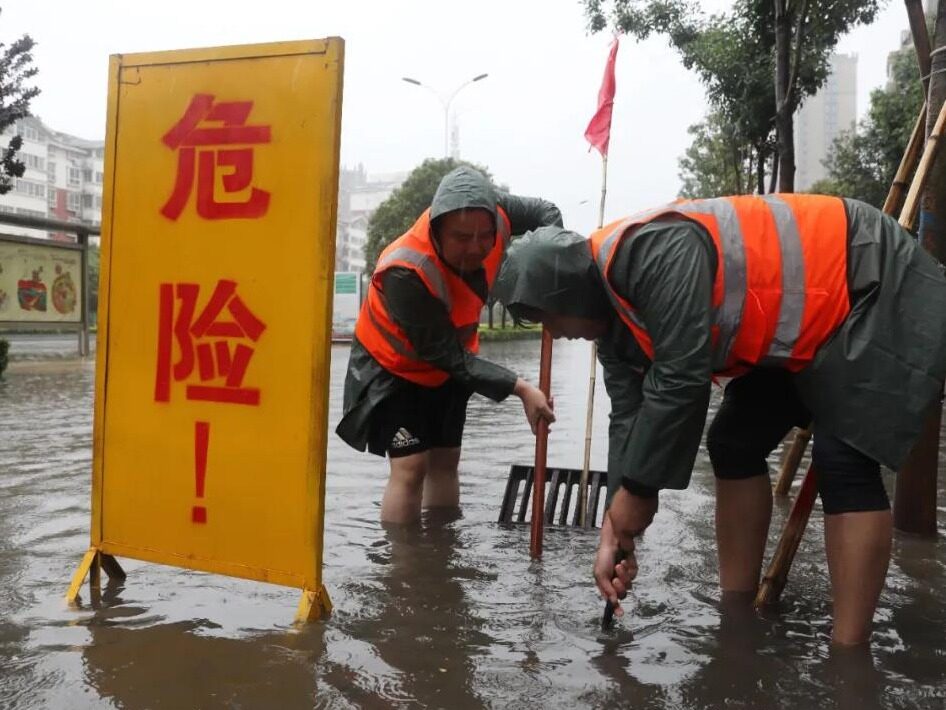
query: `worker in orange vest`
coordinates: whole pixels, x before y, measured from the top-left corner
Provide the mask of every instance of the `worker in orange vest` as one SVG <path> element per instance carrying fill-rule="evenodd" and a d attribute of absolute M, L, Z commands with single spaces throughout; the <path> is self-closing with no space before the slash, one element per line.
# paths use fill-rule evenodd
<path fill-rule="evenodd" d="M 925 418 L 940 402 L 946 370 L 946 282 L 941 267 L 894 220 L 864 203 L 830 196 L 785 195 L 731 197 L 679 202 L 616 221 L 586 239 L 561 229 L 542 229 L 523 237 L 510 250 L 494 291 L 517 319 L 542 323 L 555 337 L 597 339 L 612 409 L 609 437 L 609 507 L 601 532 L 594 577 L 601 594 L 616 603 L 638 572 L 633 539 L 649 526 L 658 508 L 659 490 L 687 487 L 704 427 L 714 378 L 730 378 L 706 438 L 714 472 L 720 582 L 723 592 L 750 599 L 757 589 L 773 504 L 766 459 L 793 426 L 814 426 L 813 464 L 825 515 L 825 540 L 834 607 L 833 640 L 840 645 L 867 642 L 891 551 L 892 519 L 879 464 L 898 470 L 919 435 Z M 624 563 L 613 562 L 619 548 L 628 555 Z"/>
<path fill-rule="evenodd" d="M 377 262 L 355 330 L 344 391 L 344 415 L 336 431 L 350 446 L 390 458 L 390 476 L 381 504 L 381 520 L 390 523 L 408 523 L 418 520 L 422 508 L 456 508 L 459 504 L 458 462 L 468 399 L 473 391 L 498 402 L 513 394 L 520 398 L 533 431 L 540 416 L 553 422 L 552 406 L 541 391 L 509 370 L 479 357 L 478 324 L 510 237 L 542 226 L 562 224 L 559 209 L 547 201 L 497 192 L 483 173 L 463 165 L 442 178 L 431 205 L 407 232 L 384 249 Z"/>

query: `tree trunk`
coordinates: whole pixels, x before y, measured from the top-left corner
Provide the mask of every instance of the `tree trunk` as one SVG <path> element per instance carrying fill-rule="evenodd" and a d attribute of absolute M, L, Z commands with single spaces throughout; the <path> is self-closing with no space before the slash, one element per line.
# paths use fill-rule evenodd
<path fill-rule="evenodd" d="M 740 158 L 740 151 L 734 139 L 731 146 L 732 167 L 735 181 L 736 190 L 735 194 L 744 194 L 743 185 L 743 164 Z"/>
<path fill-rule="evenodd" d="M 936 404 L 930 414 L 924 431 L 906 464 L 897 477 L 894 507 L 894 520 L 896 529 L 928 536 L 936 536 L 937 478 L 940 423 L 942 415 L 942 404 Z M 933 165 L 923 197 L 920 216 L 919 237 L 923 246 L 942 263 L 946 265 L 946 154 L 941 150 Z M 931 132 L 946 97 L 946 50 L 932 56 L 932 72 L 928 94 L 927 135 Z M 938 48 L 946 47 L 946 0 L 939 0 L 933 45 Z"/>
<path fill-rule="evenodd" d="M 793 119 L 794 103 L 790 94 L 792 90 L 791 83 L 792 18 L 787 9 L 787 0 L 773 0 L 775 5 L 775 22 L 776 62 L 775 75 L 776 121 L 779 161 L 780 163 L 778 185 L 780 192 L 794 192 L 795 161 L 794 150 Z"/>
<path fill-rule="evenodd" d="M 504 304 L 501 304 L 501 328 L 504 329 L 506 328 L 506 324 L 507 310 Z"/>
<path fill-rule="evenodd" d="M 494 327 L 493 314 L 493 309 L 496 301 L 489 301 L 487 309 L 488 311 L 488 327 L 491 331 Z"/>
<path fill-rule="evenodd" d="M 757 150 L 757 172 L 756 176 L 757 188 L 757 192 L 760 196 L 765 194 L 765 173 L 766 155 L 763 148 L 759 147 Z"/>
<path fill-rule="evenodd" d="M 776 150 L 773 155 L 772 162 L 772 171 L 770 179 L 769 190 L 770 193 L 774 193 L 776 189 L 780 165 L 779 152 Z"/>

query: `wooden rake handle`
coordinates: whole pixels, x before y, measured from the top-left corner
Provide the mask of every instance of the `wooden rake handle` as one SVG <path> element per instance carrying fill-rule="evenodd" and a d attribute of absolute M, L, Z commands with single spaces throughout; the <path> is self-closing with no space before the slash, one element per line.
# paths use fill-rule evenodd
<path fill-rule="evenodd" d="M 544 418 L 540 418 L 537 426 L 533 483 L 533 492 L 531 520 L 530 555 L 533 559 L 541 559 L 543 544 L 547 453 L 548 431 L 548 423 Z M 552 352 L 553 339 L 549 331 L 543 327 L 541 344 L 539 388 L 548 399 L 550 395 Z"/>

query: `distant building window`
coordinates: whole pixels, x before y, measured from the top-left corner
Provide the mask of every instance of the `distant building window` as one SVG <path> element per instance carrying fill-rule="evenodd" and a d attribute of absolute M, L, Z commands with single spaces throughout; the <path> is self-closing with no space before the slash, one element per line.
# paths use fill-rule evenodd
<path fill-rule="evenodd" d="M 101 209 L 102 205 L 102 197 L 99 195 L 95 195 L 94 200 L 94 208 L 97 209 Z"/>
<path fill-rule="evenodd" d="M 16 192 L 33 197 L 46 198 L 46 185 L 42 183 L 38 183 L 30 180 L 16 179 Z"/>
<path fill-rule="evenodd" d="M 57 205 L 57 191 L 55 187 L 50 186 L 48 189 L 48 205 L 54 209 Z"/>
<path fill-rule="evenodd" d="M 93 173 L 91 169 L 83 169 L 82 173 L 83 179 L 87 182 L 91 182 L 92 180 Z"/>
<path fill-rule="evenodd" d="M 82 196 L 82 208 L 92 208 L 94 204 L 94 196 L 89 193 L 83 193 Z"/>
<path fill-rule="evenodd" d="M 73 167 L 69 167 L 67 177 L 69 186 L 79 186 L 81 183 L 81 169 Z"/>
<path fill-rule="evenodd" d="M 95 182 L 98 184 L 102 184 L 104 180 L 104 174 L 101 172 L 96 172 L 95 175 Z"/>
<path fill-rule="evenodd" d="M 67 206 L 70 211 L 78 212 L 81 207 L 81 193 L 69 191 L 67 198 Z"/>
<path fill-rule="evenodd" d="M 45 158 L 29 153 L 22 153 L 23 161 L 28 168 L 38 170 L 40 171 L 45 170 Z"/>
<path fill-rule="evenodd" d="M 27 140 L 36 141 L 40 140 L 39 134 L 35 127 L 27 125 L 20 123 L 22 124 L 18 124 L 18 134 Z"/>
<path fill-rule="evenodd" d="M 57 164 L 50 160 L 47 163 L 47 177 L 50 182 L 55 182 L 56 178 L 57 170 Z"/>

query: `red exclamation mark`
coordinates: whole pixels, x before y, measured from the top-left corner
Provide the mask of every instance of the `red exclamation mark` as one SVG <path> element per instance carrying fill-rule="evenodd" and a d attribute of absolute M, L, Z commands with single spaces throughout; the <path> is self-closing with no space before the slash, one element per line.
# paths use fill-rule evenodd
<path fill-rule="evenodd" d="M 196 497 L 200 499 L 204 498 L 206 472 L 209 441 L 209 422 L 197 421 L 195 425 L 195 462 L 196 484 Z M 192 523 L 206 524 L 207 516 L 207 509 L 203 506 L 195 505 L 192 509 Z"/>

